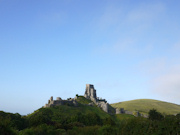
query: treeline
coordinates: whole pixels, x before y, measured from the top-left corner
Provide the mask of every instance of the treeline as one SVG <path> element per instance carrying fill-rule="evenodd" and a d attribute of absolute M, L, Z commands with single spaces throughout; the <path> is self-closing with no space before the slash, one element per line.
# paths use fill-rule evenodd
<path fill-rule="evenodd" d="M 115 115 L 113 116 L 109 115 L 109 117 L 101 118 L 97 113 L 93 112 L 89 112 L 85 114 L 78 112 L 77 114 L 69 116 L 65 116 L 60 113 L 54 113 L 51 109 L 41 108 L 36 113 L 26 116 L 22 116 L 16 113 L 16 114 L 7 113 L 0 111 L 0 135 L 153 135 L 175 135 L 180 134 L 180 114 L 175 115 L 168 115 L 164 116 L 160 113 L 153 109 L 149 111 L 149 118 L 136 117 L 124 120 L 120 120 L 116 119 Z"/>

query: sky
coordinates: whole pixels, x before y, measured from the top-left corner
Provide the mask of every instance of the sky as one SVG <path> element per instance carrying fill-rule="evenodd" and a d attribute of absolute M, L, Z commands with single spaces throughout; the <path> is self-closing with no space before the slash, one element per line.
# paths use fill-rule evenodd
<path fill-rule="evenodd" d="M 29 114 L 38 109 L 46 104 L 51 96 L 66 99 L 70 97 L 74 98 L 76 94 L 84 95 L 86 84 L 93 84 L 97 92 L 97 96 L 107 100 L 108 104 L 137 99 L 154 99 L 174 103 L 180 105 L 180 14 L 180 0 L 92 0 L 0 0 L 0 111 L 15 113 L 19 113 L 23 115 Z"/>

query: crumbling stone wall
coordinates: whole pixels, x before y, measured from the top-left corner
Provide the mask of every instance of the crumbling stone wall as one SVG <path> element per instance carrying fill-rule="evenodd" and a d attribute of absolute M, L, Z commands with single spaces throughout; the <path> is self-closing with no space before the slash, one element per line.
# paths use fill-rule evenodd
<path fill-rule="evenodd" d="M 109 104 L 105 102 L 97 102 L 98 107 L 103 108 L 101 109 L 108 113 L 109 111 Z"/>
<path fill-rule="evenodd" d="M 99 107 L 103 110 L 108 113 L 109 111 L 109 105 L 105 99 L 99 99 L 96 94 L 96 90 L 95 90 L 93 85 L 91 84 L 86 84 L 86 87 L 84 97 L 91 100 L 92 101 Z"/>
<path fill-rule="evenodd" d="M 76 101 L 77 100 L 75 100 L 72 98 L 73 99 L 63 100 L 59 97 L 57 97 L 56 101 L 55 99 L 54 101 L 52 96 L 49 101 L 48 99 L 48 104 L 44 104 L 46 105 L 43 107 L 47 108 L 45 107 L 50 107 L 60 105 L 73 105 L 77 106 L 78 105 Z"/>
<path fill-rule="evenodd" d="M 108 113 L 112 114 L 116 113 L 117 114 L 128 114 L 133 115 L 137 117 L 138 116 L 146 117 L 147 119 L 148 115 L 144 114 L 141 114 L 137 111 L 133 111 L 135 112 L 124 110 L 124 108 L 114 108 L 109 105 L 105 99 L 100 99 L 96 94 L 96 90 L 95 90 L 93 85 L 91 84 L 86 84 L 86 87 L 84 97 L 91 100 L 93 102 L 88 104 L 89 106 L 93 106 L 94 104 L 101 108 L 104 111 Z M 55 100 L 54 101 L 52 95 L 48 101 L 48 103 L 44 106 L 45 108 L 48 107 L 60 105 L 72 105 L 77 106 L 78 104 L 76 100 L 78 97 L 76 94 L 75 98 L 70 98 L 66 100 L 63 100 L 59 97 L 55 98 L 57 99 Z M 113 109 L 113 113 L 112 112 Z"/>

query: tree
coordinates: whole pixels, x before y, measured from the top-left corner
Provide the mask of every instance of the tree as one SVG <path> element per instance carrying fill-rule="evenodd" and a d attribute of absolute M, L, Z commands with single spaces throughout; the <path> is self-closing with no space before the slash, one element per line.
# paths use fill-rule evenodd
<path fill-rule="evenodd" d="M 155 120 L 161 120 L 165 117 L 159 112 L 156 111 L 158 110 L 153 109 L 149 111 L 149 119 L 154 121 Z"/>
<path fill-rule="evenodd" d="M 105 118 L 103 121 L 104 126 L 105 125 L 108 125 L 113 126 L 117 124 L 111 119 L 113 118 L 109 117 L 107 117 L 109 118 Z"/>

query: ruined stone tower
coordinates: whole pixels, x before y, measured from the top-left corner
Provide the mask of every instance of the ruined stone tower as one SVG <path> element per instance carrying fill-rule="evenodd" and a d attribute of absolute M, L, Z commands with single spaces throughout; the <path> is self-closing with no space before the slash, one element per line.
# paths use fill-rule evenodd
<path fill-rule="evenodd" d="M 109 111 L 109 105 L 105 99 L 101 99 L 97 98 L 96 91 L 94 88 L 95 87 L 91 84 L 86 84 L 86 88 L 84 96 L 85 98 L 89 99 L 95 103 L 98 107 L 103 108 L 101 109 L 108 113 Z"/>
<path fill-rule="evenodd" d="M 93 85 L 91 84 L 86 84 L 86 88 L 85 92 L 84 97 L 91 100 L 96 103 L 97 101 L 96 90 L 95 90 Z"/>

